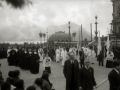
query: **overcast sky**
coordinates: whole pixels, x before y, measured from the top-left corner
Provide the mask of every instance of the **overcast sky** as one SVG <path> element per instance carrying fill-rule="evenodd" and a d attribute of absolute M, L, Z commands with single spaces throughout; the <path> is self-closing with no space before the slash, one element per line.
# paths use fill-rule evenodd
<path fill-rule="evenodd" d="M 112 18 L 112 14 L 113 10 L 112 3 L 110 0 L 58 0 L 33 0 L 33 5 L 31 5 L 28 7 L 23 8 L 22 10 L 16 9 L 14 9 L 4 3 L 3 2 L 4 6 L 2 9 L 0 6 L 0 33 L 4 30 L 1 30 L 5 28 L 9 30 L 10 28 L 14 30 L 16 29 L 14 28 L 21 28 L 19 27 L 25 28 L 33 26 L 43 27 L 47 27 L 46 28 L 51 25 L 59 25 L 68 23 L 68 21 L 70 21 L 80 25 L 82 24 L 85 29 L 89 31 L 90 31 L 90 23 L 93 23 L 93 30 L 95 30 L 95 15 L 99 16 L 98 17 L 98 30 L 100 30 L 101 34 L 101 35 L 105 35 L 108 33 L 107 28 L 110 29 L 110 25 Z"/>

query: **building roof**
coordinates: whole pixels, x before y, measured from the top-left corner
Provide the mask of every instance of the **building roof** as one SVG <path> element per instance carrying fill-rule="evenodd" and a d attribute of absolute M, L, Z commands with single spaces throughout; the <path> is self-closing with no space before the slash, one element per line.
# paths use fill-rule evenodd
<path fill-rule="evenodd" d="M 66 42 L 71 40 L 70 37 L 70 35 L 64 32 L 60 31 L 55 33 L 50 36 L 48 41 L 62 41 Z"/>

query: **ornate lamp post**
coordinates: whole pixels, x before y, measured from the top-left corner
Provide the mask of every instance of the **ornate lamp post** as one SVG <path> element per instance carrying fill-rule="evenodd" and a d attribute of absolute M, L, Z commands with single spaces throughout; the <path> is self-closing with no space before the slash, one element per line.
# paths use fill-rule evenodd
<path fill-rule="evenodd" d="M 95 17 L 96 21 L 95 22 L 96 26 L 95 37 L 96 42 L 98 38 L 97 33 L 98 35 L 97 26 L 98 22 L 97 21 L 97 17 L 98 19 L 97 14 Z"/>
<path fill-rule="evenodd" d="M 77 32 L 74 32 L 72 33 L 73 39 L 75 42 L 76 33 Z"/>
<path fill-rule="evenodd" d="M 46 35 L 47 34 L 43 33 L 44 41 L 45 44 L 45 39 Z"/>
<path fill-rule="evenodd" d="M 69 32 L 70 38 L 70 42 L 71 40 L 71 38 L 70 27 L 71 29 L 70 24 L 70 20 L 68 23 Z"/>
<path fill-rule="evenodd" d="M 42 38 L 43 34 L 42 32 L 39 33 L 40 39 L 40 44 L 42 42 Z"/>

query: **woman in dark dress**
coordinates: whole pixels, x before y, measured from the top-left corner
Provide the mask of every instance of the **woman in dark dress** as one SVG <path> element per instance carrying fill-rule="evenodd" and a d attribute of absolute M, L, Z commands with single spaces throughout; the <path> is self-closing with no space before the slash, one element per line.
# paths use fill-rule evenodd
<path fill-rule="evenodd" d="M 22 48 L 22 49 L 21 62 L 21 69 L 27 70 L 27 62 L 28 54 L 26 49 Z"/>
<path fill-rule="evenodd" d="M 30 66 L 31 64 L 30 70 L 32 74 L 36 74 L 39 73 L 39 60 L 40 58 L 38 54 L 36 49 L 34 49 L 34 53 L 32 54 L 31 59 Z"/>
<path fill-rule="evenodd" d="M 32 57 L 32 53 L 31 49 L 28 49 L 28 53 L 27 64 L 27 70 L 30 70 L 31 66 Z"/>
<path fill-rule="evenodd" d="M 17 59 L 17 55 L 16 51 L 12 48 L 12 50 L 10 52 L 10 58 L 9 65 L 11 66 L 15 65 L 15 63 Z"/>

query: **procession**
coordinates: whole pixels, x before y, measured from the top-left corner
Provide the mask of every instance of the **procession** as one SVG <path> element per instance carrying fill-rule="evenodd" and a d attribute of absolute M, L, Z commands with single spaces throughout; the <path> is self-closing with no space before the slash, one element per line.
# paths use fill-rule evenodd
<path fill-rule="evenodd" d="M 61 1 L 53 0 L 1 0 L 0 3 L 0 19 L 0 81 L 0 90 L 120 90 L 120 0 L 109 0 L 107 1 L 101 0 L 95 1 L 97 0 L 78 0 L 74 1 L 70 0 Z"/>

